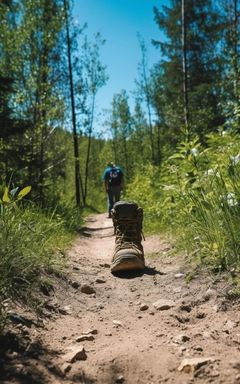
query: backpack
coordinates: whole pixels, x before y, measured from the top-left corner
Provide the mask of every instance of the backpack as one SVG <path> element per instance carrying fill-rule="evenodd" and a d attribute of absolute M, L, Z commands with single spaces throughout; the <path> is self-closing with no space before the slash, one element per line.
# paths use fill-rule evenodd
<path fill-rule="evenodd" d="M 121 169 L 117 167 L 112 167 L 114 168 L 109 169 L 108 180 L 109 186 L 119 186 L 121 184 L 123 175 Z"/>

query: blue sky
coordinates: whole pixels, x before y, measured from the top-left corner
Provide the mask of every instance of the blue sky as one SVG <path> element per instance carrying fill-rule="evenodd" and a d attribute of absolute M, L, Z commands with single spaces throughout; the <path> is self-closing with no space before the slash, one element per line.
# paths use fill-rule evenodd
<path fill-rule="evenodd" d="M 75 0 L 74 11 L 74 16 L 82 26 L 85 22 L 88 24 L 87 33 L 90 39 L 94 33 L 100 32 L 102 36 L 106 41 L 101 53 L 101 62 L 107 66 L 107 71 L 109 78 L 107 85 L 99 91 L 97 98 L 98 111 L 111 108 L 111 102 L 114 94 L 120 92 L 123 88 L 129 92 L 134 90 L 135 86 L 134 82 L 137 77 L 137 67 L 141 57 L 141 53 L 137 37 L 137 32 L 141 35 L 145 41 L 148 53 L 148 62 L 150 67 L 160 59 L 160 53 L 151 43 L 151 39 L 162 40 L 163 37 L 158 28 L 154 20 L 153 7 L 156 6 L 160 9 L 163 4 L 168 5 L 169 1 L 159 0 Z M 132 108 L 133 102 L 130 98 L 130 105 Z"/>

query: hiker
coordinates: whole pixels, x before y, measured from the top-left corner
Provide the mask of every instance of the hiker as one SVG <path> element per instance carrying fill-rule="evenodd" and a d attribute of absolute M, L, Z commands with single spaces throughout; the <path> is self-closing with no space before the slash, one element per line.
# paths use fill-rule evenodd
<path fill-rule="evenodd" d="M 113 207 L 114 203 L 118 202 L 120 199 L 120 194 L 123 188 L 123 182 L 124 180 L 123 173 L 120 167 L 115 165 L 113 162 L 109 162 L 103 174 L 103 178 L 105 190 L 108 195 L 108 218 L 111 218 L 111 211 Z"/>

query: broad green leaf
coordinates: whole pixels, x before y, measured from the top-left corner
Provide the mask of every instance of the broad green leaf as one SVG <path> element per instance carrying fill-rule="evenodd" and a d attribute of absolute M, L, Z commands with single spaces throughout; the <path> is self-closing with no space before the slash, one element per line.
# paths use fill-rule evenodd
<path fill-rule="evenodd" d="M 10 202 L 9 194 L 9 190 L 8 187 L 5 187 L 4 194 L 2 199 L 4 203 L 6 203 Z"/>
<path fill-rule="evenodd" d="M 32 187 L 30 186 L 28 186 L 24 188 L 18 193 L 17 198 L 20 199 L 27 195 L 31 190 Z"/>

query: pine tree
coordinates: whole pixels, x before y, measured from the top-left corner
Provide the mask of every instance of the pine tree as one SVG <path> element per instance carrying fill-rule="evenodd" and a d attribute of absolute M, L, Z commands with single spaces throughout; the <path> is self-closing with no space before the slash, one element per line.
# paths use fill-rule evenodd
<path fill-rule="evenodd" d="M 184 45 L 186 64 L 185 69 L 187 73 L 187 88 L 189 117 L 188 119 L 189 129 L 192 136 L 196 133 L 203 141 L 205 133 L 215 130 L 224 120 L 219 105 L 221 69 L 218 56 L 220 51 L 219 44 L 221 35 L 220 33 L 222 25 L 220 16 L 214 9 L 210 0 L 185 0 L 185 38 Z M 184 125 L 184 97 L 182 85 L 183 74 L 182 59 L 183 55 L 182 42 L 182 31 L 181 8 L 182 2 L 178 0 L 171 0 L 171 7 L 163 7 L 163 13 L 154 7 L 155 19 L 159 27 L 166 35 L 167 40 L 163 42 L 154 41 L 154 43 L 162 52 L 163 58 L 159 65 L 162 69 L 157 71 L 159 76 L 154 76 L 160 84 L 164 94 L 166 108 L 164 111 L 169 127 L 176 136 L 178 140 L 184 137 L 181 132 Z"/>

